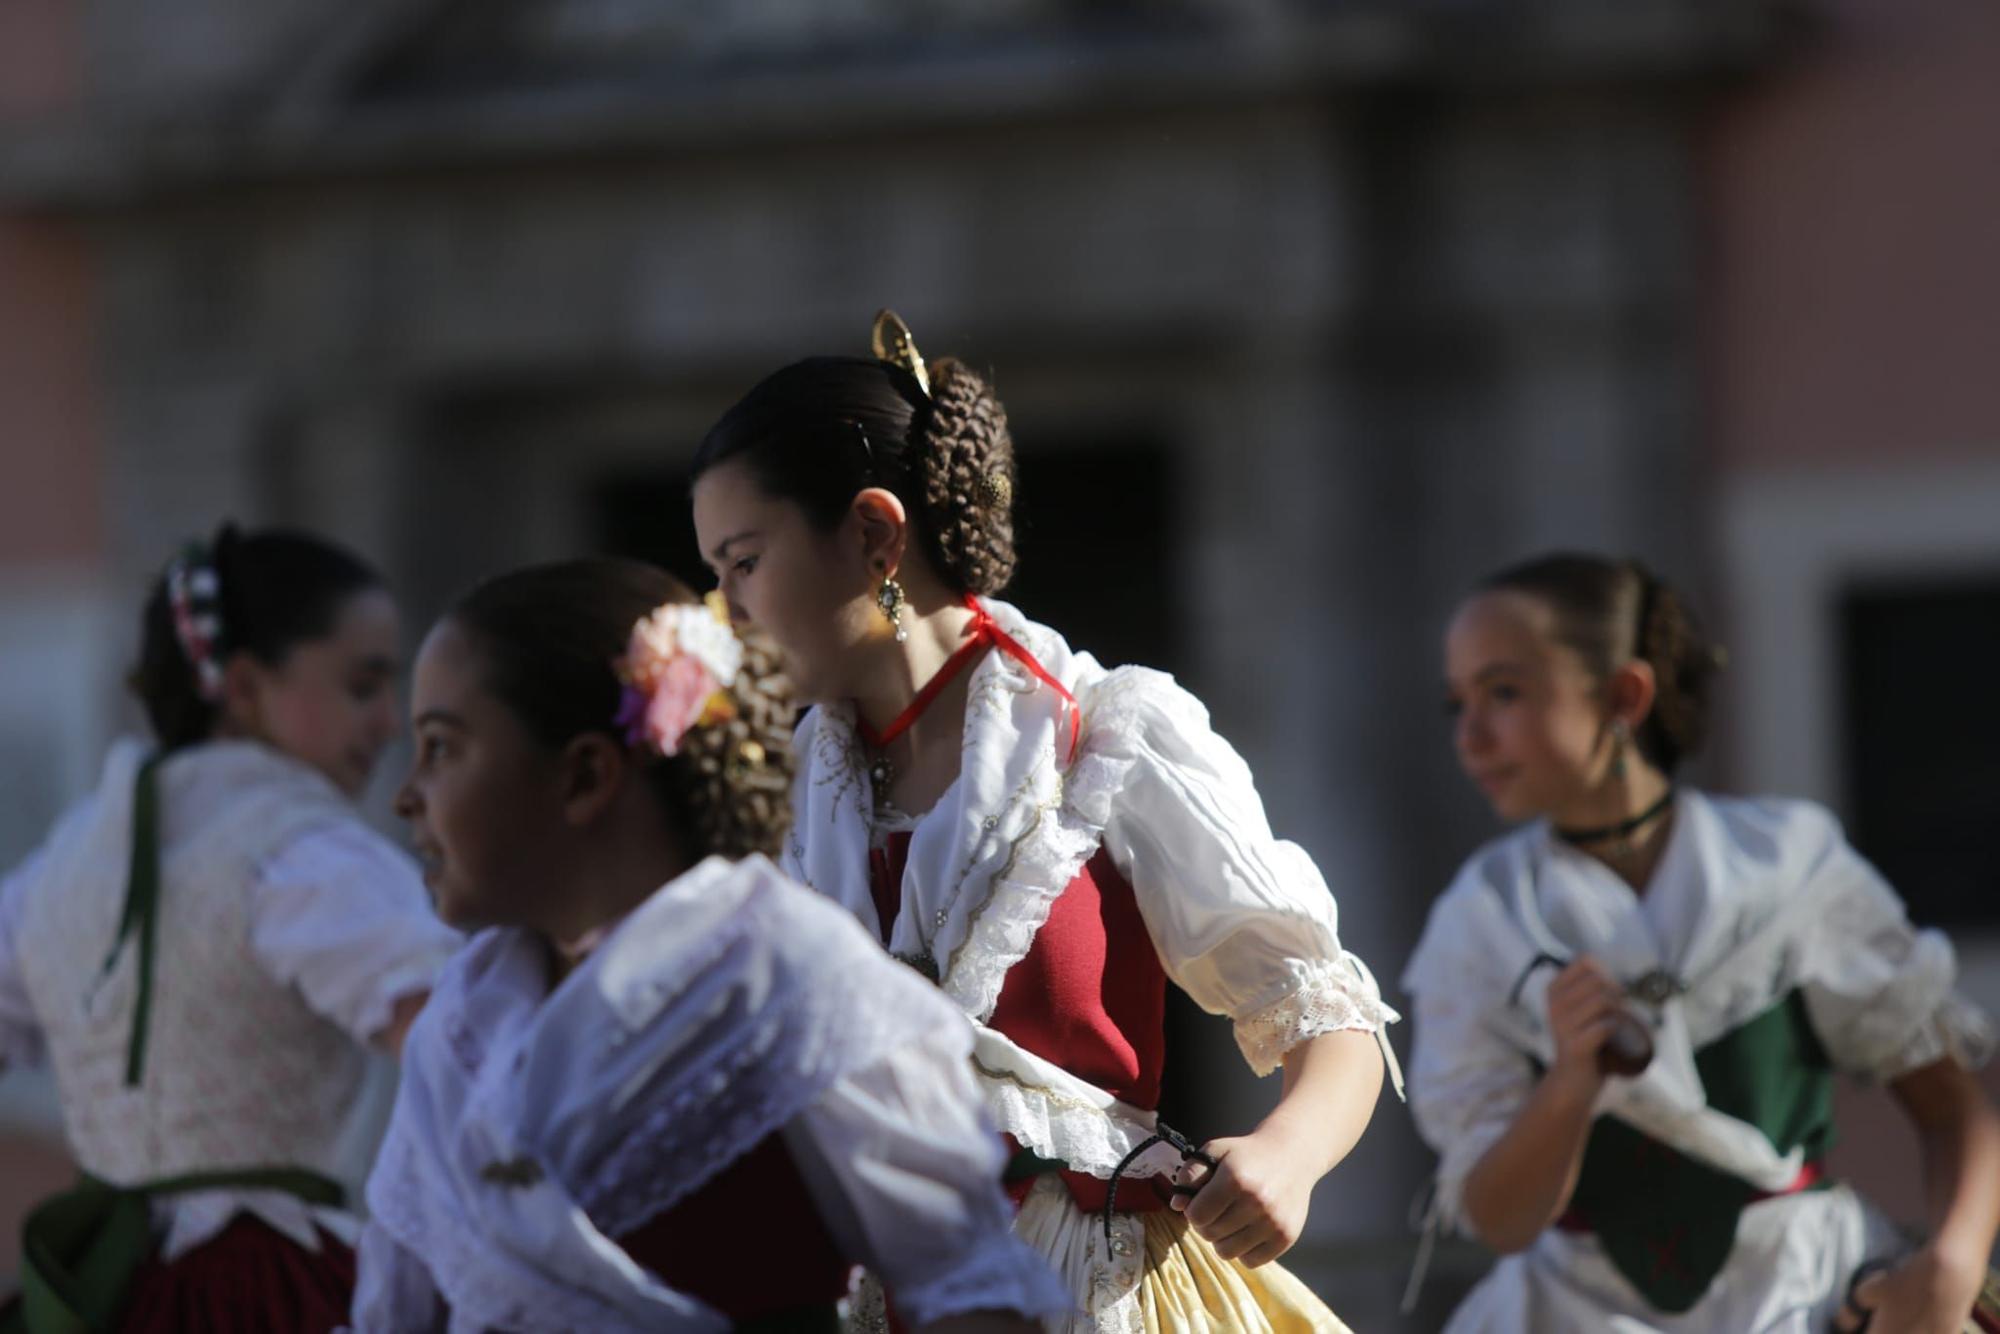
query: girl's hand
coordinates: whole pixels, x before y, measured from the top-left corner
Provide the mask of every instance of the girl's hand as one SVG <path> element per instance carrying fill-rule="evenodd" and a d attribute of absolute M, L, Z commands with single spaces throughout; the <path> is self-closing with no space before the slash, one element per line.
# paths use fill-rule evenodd
<path fill-rule="evenodd" d="M 1986 1277 L 1983 1262 L 1955 1258 L 1940 1252 L 1935 1246 L 1926 1246 L 1890 1269 L 1871 1275 L 1857 1286 L 1852 1301 L 1839 1312 L 1835 1326 L 1838 1331 L 1867 1330 L 1868 1334 L 1960 1334 Z"/>
<path fill-rule="evenodd" d="M 1550 1074 L 1596 1089 L 1605 1079 L 1599 1064 L 1599 1051 L 1619 1023 L 1627 1022 L 1624 989 L 1596 960 L 1581 955 L 1562 970 L 1550 984 L 1547 991 L 1548 1019 L 1556 1052 Z"/>
<path fill-rule="evenodd" d="M 1304 1158 L 1267 1128 L 1243 1137 L 1217 1139 L 1202 1146 L 1218 1162 L 1214 1170 L 1198 1162 L 1187 1162 L 1175 1173 L 1175 1183 L 1200 1187 L 1195 1196 L 1175 1195 L 1169 1207 L 1185 1213 L 1198 1234 L 1215 1246 L 1218 1256 L 1254 1267 L 1276 1260 L 1297 1241 L 1305 1225 L 1315 1175 L 1296 1166 Z"/>

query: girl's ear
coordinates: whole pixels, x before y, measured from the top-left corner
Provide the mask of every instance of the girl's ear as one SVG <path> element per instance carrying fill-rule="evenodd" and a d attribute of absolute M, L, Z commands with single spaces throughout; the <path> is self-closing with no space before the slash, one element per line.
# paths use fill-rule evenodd
<path fill-rule="evenodd" d="M 1652 665 L 1642 659 L 1634 659 L 1623 664 L 1614 670 L 1607 683 L 1607 702 L 1612 719 L 1623 723 L 1635 734 L 1650 714 L 1657 695 L 1657 679 Z"/>
<path fill-rule="evenodd" d="M 864 559 L 870 571 L 884 577 L 893 576 L 902 563 L 909 535 L 908 516 L 902 500 L 886 488 L 872 487 L 858 492 L 852 504 L 851 514 L 860 534 Z"/>
<path fill-rule="evenodd" d="M 559 789 L 566 823 L 578 829 L 596 822 L 612 804 L 625 782 L 634 758 L 622 745 L 606 733 L 586 733 L 570 740 L 559 758 Z"/>
<path fill-rule="evenodd" d="M 218 731 L 233 735 L 254 737 L 261 735 L 263 695 L 268 678 L 268 670 L 248 652 L 238 652 L 229 656 L 224 665 L 221 698 L 217 701 Z"/>

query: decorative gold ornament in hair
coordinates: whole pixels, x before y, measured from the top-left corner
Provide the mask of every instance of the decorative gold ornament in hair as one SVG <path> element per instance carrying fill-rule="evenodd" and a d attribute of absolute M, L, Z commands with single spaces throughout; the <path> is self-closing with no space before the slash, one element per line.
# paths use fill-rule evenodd
<path fill-rule="evenodd" d="M 931 384 L 926 366 L 907 324 L 892 310 L 883 307 L 876 315 L 871 336 L 872 351 L 878 359 L 897 365 L 910 372 L 917 380 L 926 397 L 931 396 Z"/>
<path fill-rule="evenodd" d="M 1010 476 L 1002 469 L 995 468 L 982 475 L 980 486 L 984 498 L 991 507 L 1005 509 L 1011 505 L 1013 494 L 1013 486 Z"/>
<path fill-rule="evenodd" d="M 766 749 L 757 740 L 745 738 L 733 746 L 728 767 L 731 778 L 744 779 L 767 763 L 768 756 Z"/>

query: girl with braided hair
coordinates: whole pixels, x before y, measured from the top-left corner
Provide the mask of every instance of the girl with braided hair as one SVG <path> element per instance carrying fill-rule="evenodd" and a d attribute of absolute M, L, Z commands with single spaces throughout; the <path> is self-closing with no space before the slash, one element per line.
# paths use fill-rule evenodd
<path fill-rule="evenodd" d="M 336 1179 L 368 1128 L 369 1047 L 393 1052 L 459 937 L 436 919 L 411 858 L 367 826 L 354 804 L 396 728 L 397 608 L 378 575 L 350 553 L 305 534 L 224 528 L 209 542 L 189 546 L 166 567 L 144 605 L 139 663 L 131 678 L 156 736 L 114 746 L 99 786 L 0 887 L 0 1062 L 51 1064 L 81 1185 L 39 1206 L 25 1226 L 21 1300 L 0 1329 L 326 1331 L 346 1319 L 359 1226 Z"/>
<path fill-rule="evenodd" d="M 1345 1326 L 1275 1261 L 1301 1234 L 1311 1187 L 1349 1152 L 1367 1124 L 1382 1081 L 1379 1031 L 1393 1018 L 1364 967 L 1341 947 L 1333 897 L 1303 851 L 1274 837 L 1245 763 L 1211 728 L 1204 708 L 1163 673 L 1132 667 L 1109 670 L 995 596 L 1013 572 L 1013 453 L 1005 415 L 987 382 L 959 360 L 923 361 L 902 322 L 884 312 L 871 358 L 816 358 L 783 368 L 754 388 L 711 429 L 697 452 L 692 507 L 701 548 L 734 612 L 771 634 L 810 709 L 797 735 L 801 764 L 785 868 L 843 906 L 978 1025 L 973 1065 L 988 1106 L 1017 1151 L 1010 1168 L 1020 1233 L 1057 1264 L 1079 1312 L 1053 1329 L 1339 1330 Z M 1157 1124 L 1168 980 L 1229 1020 L 1254 1072 L 1285 1071 L 1276 1109 L 1250 1133 L 1193 1145 Z"/>
<path fill-rule="evenodd" d="M 1945 1334 L 2000 1329 L 1986 1262 L 2000 1219 L 2000 1123 L 1969 1072 L 1991 1048 L 1988 1020 L 1954 993 L 1954 953 L 1939 932 L 1914 930 L 1893 890 L 1847 843 L 1830 813 L 1804 801 L 1718 797 L 1675 785 L 1676 769 L 1701 743 L 1718 656 L 1677 593 L 1634 562 L 1560 553 L 1496 573 L 1456 612 L 1445 641 L 1448 694 L 1460 763 L 1500 817 L 1526 826 L 1480 849 L 1437 903 L 1403 981 L 1416 1000 L 1410 1101 L 1422 1134 L 1440 1153 L 1435 1221 L 1457 1224 L 1505 1256 L 1447 1326 L 1453 1334 L 1874 1330 L 1878 1334 Z M 1852 1190 L 1825 1177 L 1835 1070 L 1887 1083 L 1919 1132 L 1930 1190 L 1930 1240 L 1903 1243 Z"/>
<path fill-rule="evenodd" d="M 941 998 L 883 955 L 843 913 L 786 879 L 771 862 L 789 821 L 791 694 L 773 651 L 664 573 L 633 561 L 584 560 L 509 573 L 473 589 L 428 635 L 416 664 L 412 703 L 418 754 L 399 799 L 445 917 L 480 932 L 449 968 L 410 1037 L 395 1116 L 372 1178 L 354 1323 L 358 1331 L 684 1331 L 830 1329 L 853 1263 L 873 1265 L 917 1326 L 943 1331 L 1020 1330 L 1066 1301 L 1044 1262 L 1009 1234 L 999 1148 L 970 1088 L 967 1027 Z"/>

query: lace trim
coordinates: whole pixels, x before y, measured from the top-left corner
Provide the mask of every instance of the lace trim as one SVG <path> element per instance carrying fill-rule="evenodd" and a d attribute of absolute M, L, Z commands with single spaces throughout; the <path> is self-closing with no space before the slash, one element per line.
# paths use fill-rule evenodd
<path fill-rule="evenodd" d="M 1042 1157 L 1059 1160 L 1072 1169 L 1108 1180 L 1131 1149 L 1150 1133 L 1150 1127 L 1128 1125 L 1094 1104 L 1052 1089 L 1026 1083 L 1009 1072 L 990 1069 L 974 1058 L 973 1064 L 989 1109 L 1002 1133 L 1010 1134 Z"/>
<path fill-rule="evenodd" d="M 991 1016 L 1009 970 L 1027 954 L 1056 901 L 1101 846 L 1112 803 L 1137 759 L 1125 743 L 1134 709 L 1126 702 L 1139 682 L 1139 674 L 1120 671 L 1087 692 L 1082 752 L 1073 767 L 1040 808 L 992 881 L 986 900 L 972 911 L 971 925 L 952 955 L 946 978 L 946 993 L 980 1023 Z M 1056 765 L 1053 748 L 1046 763 Z"/>
<path fill-rule="evenodd" d="M 1885 1081 L 1950 1055 L 1969 1070 L 1984 1064 L 1994 1049 L 1994 1031 L 1986 1013 L 1954 992 L 1956 962 L 1951 946 L 1938 931 L 1918 931 L 1913 948 L 1891 982 L 1834 1039 L 1835 1054 L 1875 1079 Z"/>
<path fill-rule="evenodd" d="M 1328 1032 L 1353 1029 L 1377 1033 L 1401 1017 L 1381 1000 L 1378 989 L 1343 958 L 1339 960 L 1299 960 L 1292 965 L 1301 974 L 1295 987 L 1277 1001 L 1236 1019 L 1235 1034 L 1238 1046 L 1253 1072 L 1261 1077 L 1276 1071 L 1286 1054 L 1298 1044 Z"/>
<path fill-rule="evenodd" d="M 839 1078 L 928 1033 L 941 1016 L 927 988 L 919 994 L 848 967 L 835 977 L 832 966 L 851 962 L 820 957 L 798 961 L 811 976 L 801 977 L 784 1000 L 761 1016 L 724 1063 L 705 1072 L 694 1084 L 662 1102 L 597 1167 L 579 1192 L 579 1202 L 607 1235 L 624 1236 L 679 1201 L 795 1116 Z M 849 998 L 841 1007 L 821 1003 L 829 994 Z"/>

